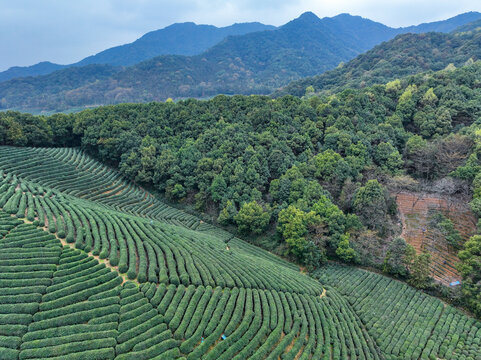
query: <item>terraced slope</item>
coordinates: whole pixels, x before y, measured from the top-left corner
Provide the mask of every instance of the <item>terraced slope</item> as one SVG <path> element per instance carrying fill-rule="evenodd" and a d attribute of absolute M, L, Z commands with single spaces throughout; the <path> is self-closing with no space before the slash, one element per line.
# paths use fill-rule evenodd
<path fill-rule="evenodd" d="M 469 317 L 452 307 L 443 304 L 440 300 L 424 294 L 403 283 L 384 276 L 351 267 L 336 265 L 331 265 L 322 269 L 315 274 L 324 284 L 328 284 L 333 287 L 343 295 L 384 354 L 386 359 L 470 359 L 477 360 L 481 359 L 481 322 Z M 333 290 L 327 287 L 327 293 Z"/>
<path fill-rule="evenodd" d="M 324 292 L 319 282 L 301 273 L 292 265 L 239 239 L 226 237 L 224 232 L 200 223 L 196 218 L 163 204 L 146 192 L 124 181 L 114 172 L 102 166 L 79 151 L 68 149 L 21 149 L 0 147 L 0 287 L 5 295 L 0 295 L 0 359 L 174 359 L 180 357 L 191 359 L 325 359 L 338 358 L 381 359 L 382 355 L 348 304 L 336 293 Z"/>
<path fill-rule="evenodd" d="M 195 230 L 212 229 L 208 224 L 202 224 L 198 218 L 164 204 L 142 188 L 124 180 L 120 174 L 88 156 L 80 150 L 69 148 L 24 148 L 0 147 L 0 169 L 18 176 L 25 180 L 33 181 L 44 187 L 54 188 L 66 195 L 71 195 L 76 197 L 93 201 L 98 204 L 108 205 L 114 209 L 127 213 L 160 220 L 164 222 L 176 225 L 182 225 Z"/>
<path fill-rule="evenodd" d="M 445 237 L 441 232 L 430 225 L 430 219 L 435 212 L 441 212 L 452 221 L 462 237 L 466 240 L 475 233 L 476 227 L 476 220 L 468 206 L 460 204 L 454 201 L 450 203 L 445 199 L 433 196 L 422 196 L 418 194 L 402 193 L 396 195 L 396 200 L 403 224 L 402 237 L 417 250 L 418 253 L 424 250 L 429 251 L 432 257 L 431 272 L 431 276 L 447 286 L 451 282 L 461 280 L 461 276 L 456 269 L 456 264 L 459 260 L 456 254 L 457 250 L 452 248 L 447 242 Z"/>

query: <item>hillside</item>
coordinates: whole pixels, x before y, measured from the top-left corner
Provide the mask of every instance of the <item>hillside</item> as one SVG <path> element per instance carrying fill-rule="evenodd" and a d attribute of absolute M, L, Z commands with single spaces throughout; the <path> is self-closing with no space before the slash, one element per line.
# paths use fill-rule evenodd
<path fill-rule="evenodd" d="M 441 292 L 468 307 L 479 316 L 478 273 L 468 263 L 476 254 L 476 243 L 480 237 L 475 234 L 458 226 L 456 217 L 437 218 L 433 228 L 421 208 L 409 213 L 401 202 L 398 209 L 393 194 L 435 192 L 451 201 L 458 197 L 470 205 L 475 217 L 481 216 L 480 179 L 481 164 L 476 153 L 480 142 L 477 120 L 481 114 L 479 81 L 481 66 L 479 61 L 467 66 L 420 74 L 386 84 L 346 91 L 330 96 L 298 98 L 290 96 L 275 99 L 265 96 L 218 96 L 208 101 L 190 100 L 175 102 L 105 106 L 68 115 L 36 116 L 9 111 L 0 113 L 0 144 L 15 146 L 78 147 L 119 171 L 123 176 L 149 188 L 192 212 L 201 213 L 202 219 L 225 226 L 232 233 L 303 266 L 309 271 L 320 267 L 329 259 L 371 267 L 404 280 L 417 287 Z M 415 248 L 417 237 L 412 240 L 402 228 L 402 215 L 424 220 L 404 225 L 415 229 L 431 227 L 429 245 Z M 435 268 L 434 278 L 445 284 L 452 275 L 462 277 L 462 292 L 442 287 L 431 279 Z"/>
<path fill-rule="evenodd" d="M 456 359 L 471 358 L 476 359 L 481 350 L 478 339 L 481 335 L 481 322 L 468 318 L 461 312 L 450 306 L 446 306 L 439 300 L 423 294 L 396 280 L 363 270 L 350 267 L 335 265 L 331 265 L 314 274 L 326 285 L 328 291 L 335 291 L 344 297 L 365 326 L 368 332 L 375 340 L 385 357 L 389 359 Z"/>
<path fill-rule="evenodd" d="M 399 282 L 360 270 L 327 267 L 317 273 L 322 282 L 331 285 L 323 289 L 315 280 L 298 272 L 295 266 L 180 211 L 166 206 L 146 191 L 124 180 L 120 175 L 77 150 L 66 148 L 57 149 L 0 147 L 0 237 L 2 277 L 1 289 L 5 295 L 1 300 L 0 315 L 7 324 L 2 325 L 1 356 L 10 359 L 64 358 L 130 359 L 134 356 L 143 359 L 199 359 L 293 358 L 314 359 L 343 357 L 348 358 L 381 359 L 394 356 L 416 358 L 423 354 L 451 355 L 454 360 L 462 354 L 475 356 L 479 351 L 479 345 L 475 340 L 481 324 L 452 308 Z M 398 336 L 403 330 L 418 336 Z M 465 333 L 465 342 L 458 338 Z"/>
<path fill-rule="evenodd" d="M 62 69 L 66 67 L 65 65 L 56 64 L 48 61 L 44 61 L 27 67 L 17 66 L 11 67 L 4 71 L 0 72 L 0 82 L 5 81 L 16 78 L 20 78 L 32 76 L 36 76 L 49 74 Z"/>
<path fill-rule="evenodd" d="M 240 36 L 231 36 L 200 55 L 192 56 L 162 56 L 125 68 L 106 79 L 98 79 L 87 84 L 79 86 L 73 85 L 70 89 L 45 91 L 54 80 L 55 73 L 41 77 L 7 81 L 0 84 L 1 108 L 29 109 L 37 111 L 46 110 L 59 110 L 93 105 L 132 102 L 164 101 L 168 98 L 209 97 L 219 94 L 266 94 L 297 79 L 317 74 L 335 68 L 338 64 L 349 60 L 378 44 L 406 31 L 422 31 L 426 26 L 395 29 L 363 18 L 344 14 L 331 18 L 320 19 L 312 13 L 307 13 L 275 30 L 255 32 Z M 463 21 L 469 21 L 481 15 L 477 13 L 469 13 L 459 17 L 455 21 L 447 20 L 431 27 L 434 29 L 452 29 Z M 24 92 L 27 83 L 29 88 L 29 97 Z"/>
<path fill-rule="evenodd" d="M 0 82 L 18 78 L 42 75 L 46 75 L 58 70 L 71 67 L 78 67 L 93 64 L 103 64 L 115 66 L 126 66 L 135 64 L 157 56 L 169 54 L 182 55 L 194 55 L 199 54 L 216 44 L 228 36 L 245 34 L 252 32 L 276 29 L 276 27 L 259 23 L 241 23 L 219 28 L 211 25 L 198 25 L 191 22 L 173 24 L 162 29 L 149 32 L 131 43 L 110 48 L 72 64 L 66 65 L 54 64 L 50 62 L 42 62 L 28 67 L 13 67 L 0 73 Z"/>
<path fill-rule="evenodd" d="M 144 359 L 159 357 L 167 359 L 177 358 L 181 353 L 194 360 L 204 354 L 209 358 L 244 358 L 258 350 L 257 356 L 286 352 L 292 356 L 301 351 L 323 353 L 323 343 L 316 340 L 330 332 L 327 324 L 345 320 L 335 313 L 327 314 L 328 323 L 321 327 L 316 313 L 328 313 L 328 300 L 319 298 L 323 287 L 288 263 L 233 237 L 225 237 L 223 233 L 191 216 L 166 206 L 143 190 L 123 180 L 119 175 L 80 152 L 72 149 L 21 149 L 2 147 L 0 213 L 3 280 L 1 286 L 4 293 L 10 291 L 14 298 L 2 299 L 1 316 L 6 320 L 10 314 L 9 325 L 3 325 L 0 353 L 9 358 L 37 358 L 63 355 L 71 358 L 126 359 L 134 355 Z M 365 344 L 371 341 L 358 324 L 353 324 Z M 340 348 L 342 339 L 332 332 L 333 345 Z M 369 348 L 357 348 L 371 358 Z M 219 342 L 221 335 L 229 336 L 227 341 Z"/>
<path fill-rule="evenodd" d="M 401 28 L 403 32 L 416 33 L 439 32 L 443 32 L 448 33 L 454 31 L 459 27 L 463 26 L 466 24 L 474 22 L 480 20 L 480 13 L 471 11 L 453 17 L 445 20 L 437 21 L 429 23 L 423 23 L 418 25 Z"/>
<path fill-rule="evenodd" d="M 298 96 L 305 95 L 307 87 L 312 86 L 315 92 L 321 92 L 332 93 L 341 91 L 347 88 L 357 88 L 377 84 L 381 84 L 410 75 L 428 71 L 438 71 L 443 69 L 451 63 L 457 67 L 462 66 L 471 59 L 475 61 L 481 58 L 481 32 L 445 34 L 441 33 L 411 34 L 400 35 L 392 40 L 381 44 L 343 65 L 335 69 L 314 77 L 309 77 L 291 83 L 286 87 L 275 92 L 273 96 L 282 96 L 288 94 Z"/>
<path fill-rule="evenodd" d="M 463 279 L 457 270 L 455 265 L 460 262 L 457 255 L 457 251 L 446 239 L 446 234 L 443 234 L 433 221 L 434 216 L 441 213 L 452 221 L 463 240 L 466 241 L 476 232 L 476 219 L 467 204 L 454 198 L 443 198 L 438 196 L 432 195 L 406 193 L 396 194 L 396 200 L 403 226 L 402 237 L 415 248 L 417 252 L 428 251 L 432 254 L 431 271 L 431 276 L 446 285 Z"/>

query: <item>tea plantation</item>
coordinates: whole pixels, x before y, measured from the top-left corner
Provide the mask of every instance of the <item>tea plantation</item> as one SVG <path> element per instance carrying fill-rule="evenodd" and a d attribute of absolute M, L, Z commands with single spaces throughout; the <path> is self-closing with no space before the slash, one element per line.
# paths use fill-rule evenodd
<path fill-rule="evenodd" d="M 148 192 L 126 181 L 117 173 L 78 150 L 0 147 L 0 359 L 304 359 L 481 359 L 481 324 L 454 309 L 399 282 L 361 270 L 333 266 L 319 270 L 315 275 L 320 281 L 299 272 L 296 266 L 181 211 L 167 206 Z"/>
<path fill-rule="evenodd" d="M 469 317 L 452 307 L 442 303 L 439 299 L 427 295 L 414 289 L 402 282 L 377 274 L 356 268 L 338 265 L 331 265 L 313 274 L 325 284 L 329 284 L 345 297 L 387 359 L 481 359 L 481 322 Z M 327 287 L 328 293 L 331 288 Z"/>

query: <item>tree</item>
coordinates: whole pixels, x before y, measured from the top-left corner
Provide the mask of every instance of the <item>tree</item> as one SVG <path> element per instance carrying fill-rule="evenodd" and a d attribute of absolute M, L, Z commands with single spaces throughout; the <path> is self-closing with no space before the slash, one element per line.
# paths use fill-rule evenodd
<path fill-rule="evenodd" d="M 396 108 L 396 112 L 399 116 L 404 124 L 409 123 L 411 120 L 415 110 L 416 105 L 416 101 L 414 98 L 414 96 L 417 91 L 416 85 L 409 85 L 400 97 Z"/>
<path fill-rule="evenodd" d="M 147 146 L 142 146 L 140 150 L 141 158 L 140 156 L 141 168 L 136 177 L 136 181 L 147 183 L 151 183 L 153 179 L 153 173 L 156 161 L 156 150 L 155 146 L 151 144 Z"/>
<path fill-rule="evenodd" d="M 458 254 L 460 261 L 458 268 L 463 278 L 462 287 L 463 294 L 466 302 L 477 316 L 481 316 L 481 235 L 474 235 L 464 244 L 464 248 Z"/>
<path fill-rule="evenodd" d="M 313 271 L 317 267 L 321 265 L 326 262 L 326 258 L 325 249 L 322 249 L 312 241 L 308 241 L 305 247 L 303 257 L 303 262 L 307 267 L 308 271 Z"/>
<path fill-rule="evenodd" d="M 398 79 L 396 79 L 392 81 L 387 83 L 386 86 L 386 90 L 387 92 L 396 93 L 400 90 L 401 90 L 402 86 L 400 80 Z"/>
<path fill-rule="evenodd" d="M 329 182 L 335 181 L 342 184 L 346 178 L 350 175 L 351 170 L 349 166 L 343 158 L 337 153 L 330 149 L 318 154 L 311 160 L 315 170 L 313 175 L 322 181 Z"/>
<path fill-rule="evenodd" d="M 224 196 L 227 189 L 227 185 L 222 175 L 216 175 L 213 180 L 210 188 L 212 200 L 217 201 L 218 201 L 222 200 Z"/>
<path fill-rule="evenodd" d="M 374 156 L 375 162 L 385 171 L 392 175 L 395 175 L 399 173 L 403 166 L 403 161 L 401 156 L 398 151 L 391 143 L 381 142 L 376 148 Z"/>
<path fill-rule="evenodd" d="M 229 200 L 228 200 L 223 208 L 220 213 L 217 220 L 220 224 L 225 225 L 226 225 L 230 224 L 234 222 L 234 218 L 237 214 L 237 210 L 233 202 Z"/>
<path fill-rule="evenodd" d="M 455 227 L 453 222 L 443 214 L 439 212 L 433 216 L 431 223 L 440 231 L 445 238 L 448 244 L 452 246 L 453 248 L 458 249 L 462 246 L 462 238 L 459 231 Z"/>
<path fill-rule="evenodd" d="M 466 161 L 470 152 L 472 151 L 473 143 L 467 136 L 456 134 L 450 134 L 445 138 L 436 142 L 435 159 L 440 176 L 444 176 L 450 173 L 465 164 L 469 166 L 473 166 L 478 172 L 481 168 L 478 164 L 474 164 L 468 160 L 469 164 Z M 472 180 L 466 173 L 467 177 L 460 176 L 462 178 Z M 476 159 L 472 159 L 471 161 L 478 160 Z M 472 171 L 475 169 L 468 169 Z M 475 153 L 471 154 L 475 156 Z"/>
<path fill-rule="evenodd" d="M 451 115 L 449 109 L 443 107 L 436 109 L 430 106 L 425 106 L 422 110 L 417 112 L 414 116 L 414 124 L 418 127 L 420 134 L 426 138 L 430 138 L 436 135 L 443 135 L 449 133 L 452 127 L 452 122 Z"/>
<path fill-rule="evenodd" d="M 177 183 L 171 188 L 170 193 L 168 190 L 168 192 L 173 199 L 181 199 L 185 197 L 186 196 L 186 192 L 185 189 L 182 184 Z"/>
<path fill-rule="evenodd" d="M 438 101 L 438 97 L 436 96 L 432 87 L 427 90 L 422 99 L 421 102 L 424 106 L 428 105 L 431 106 L 435 106 Z"/>
<path fill-rule="evenodd" d="M 299 209 L 292 205 L 289 206 L 289 207 L 280 211 L 278 217 L 278 224 L 277 229 L 288 245 L 290 252 L 302 260 L 305 254 L 306 246 L 309 242 L 308 238 L 309 228 L 321 223 L 321 218 L 312 211 L 307 213 Z"/>
<path fill-rule="evenodd" d="M 354 249 L 350 247 L 349 238 L 350 237 L 349 233 L 345 233 L 347 234 L 342 235 L 337 247 L 336 251 L 336 255 L 342 260 L 346 262 L 351 262 L 355 261 L 356 257 L 356 253 Z"/>
<path fill-rule="evenodd" d="M 384 229 L 386 216 L 388 208 L 387 204 L 385 191 L 382 185 L 376 180 L 369 180 L 364 187 L 359 188 L 355 195 L 353 206 L 356 213 L 361 219 L 364 224 L 369 228 L 374 229 L 379 231 Z"/>
<path fill-rule="evenodd" d="M 337 248 L 337 244 L 341 237 L 346 231 L 346 217 L 344 213 L 326 196 L 322 195 L 319 200 L 312 206 L 312 210 L 314 211 L 316 215 L 320 216 L 322 223 L 327 225 L 329 236 L 330 234 L 329 241 L 333 247 L 333 248 Z"/>
<path fill-rule="evenodd" d="M 384 257 L 385 245 L 386 240 L 379 236 L 378 233 L 372 230 L 367 230 L 357 233 L 359 234 L 353 235 L 351 232 L 351 237 L 349 241 L 352 248 L 357 252 L 357 258 L 358 262 L 362 265 L 377 267 L 381 265 L 383 261 Z"/>
<path fill-rule="evenodd" d="M 129 154 L 125 153 L 123 154 L 119 169 L 121 173 L 122 173 L 128 178 L 134 180 L 141 168 L 141 161 L 139 156 L 136 151 L 131 151 Z"/>
<path fill-rule="evenodd" d="M 436 164 L 435 157 L 435 147 L 420 136 L 418 135 L 412 135 L 406 143 L 405 153 L 406 159 L 406 166 L 414 175 L 425 178 L 430 178 L 434 177 Z"/>
<path fill-rule="evenodd" d="M 244 233 L 248 233 L 251 232 L 255 234 L 259 234 L 263 232 L 267 227 L 269 223 L 270 219 L 270 212 L 263 209 L 263 207 L 255 201 L 253 201 L 248 203 L 244 203 L 238 213 L 233 217 L 237 225 L 239 230 Z"/>
<path fill-rule="evenodd" d="M 430 277 L 429 278 L 430 272 L 431 256 L 428 252 L 424 252 L 416 256 L 409 267 L 410 272 L 408 280 L 408 283 L 413 286 L 418 288 L 423 289 L 427 287 L 429 283 Z"/>
<path fill-rule="evenodd" d="M 383 270 L 384 272 L 396 275 L 405 276 L 407 275 L 407 270 L 406 266 L 407 258 L 410 257 L 408 245 L 404 239 L 400 237 L 395 237 L 390 243 L 387 250 L 383 265 Z"/>
<path fill-rule="evenodd" d="M 14 121 L 12 122 L 11 122 L 10 126 L 6 132 L 7 144 L 17 146 L 23 146 L 27 145 L 27 138 L 23 131 L 23 130 L 21 125 L 15 121 Z"/>

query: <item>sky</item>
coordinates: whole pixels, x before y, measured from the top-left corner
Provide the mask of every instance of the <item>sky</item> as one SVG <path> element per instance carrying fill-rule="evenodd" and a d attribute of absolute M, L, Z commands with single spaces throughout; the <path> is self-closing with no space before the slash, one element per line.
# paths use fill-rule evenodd
<path fill-rule="evenodd" d="M 225 26 L 237 22 L 259 21 L 266 24 L 281 25 L 307 11 L 313 11 L 318 17 L 334 16 L 340 13 L 348 13 L 365 17 L 393 27 L 406 26 L 445 19 L 467 11 L 481 11 L 481 0 L 266 0 L 0 0 L 0 72 L 10 67 L 31 65 L 44 60 L 62 64 L 69 64 L 113 46 L 132 42 L 147 32 L 162 28 L 176 22 L 192 21 L 198 24 L 210 24 L 218 26 Z"/>

